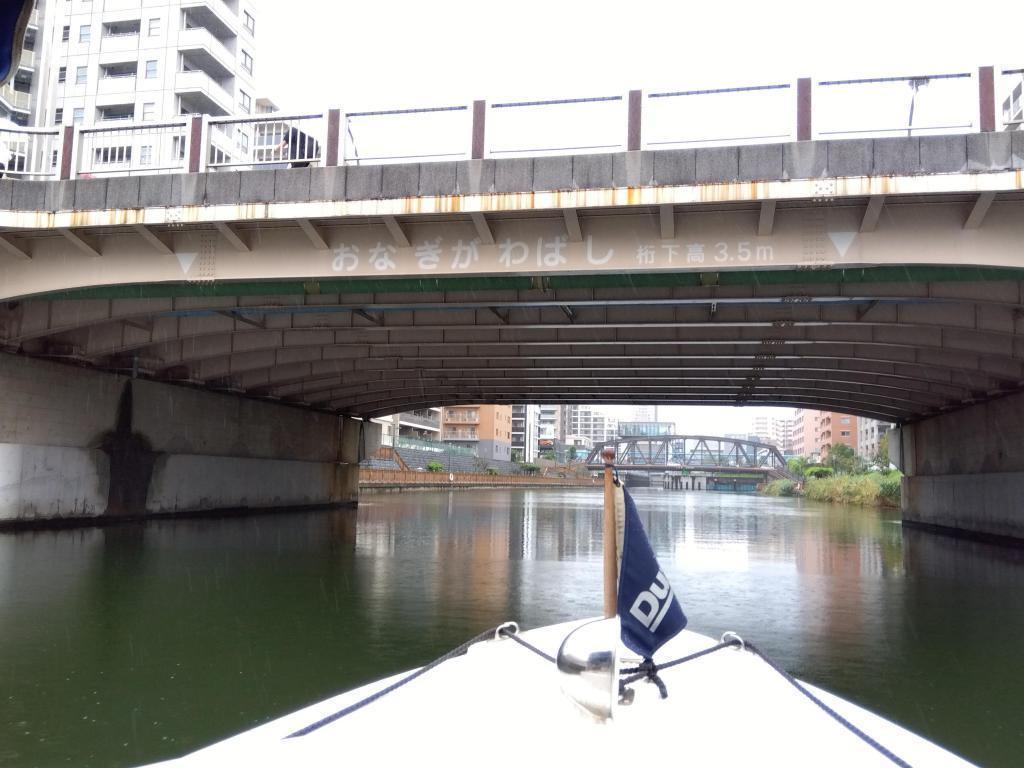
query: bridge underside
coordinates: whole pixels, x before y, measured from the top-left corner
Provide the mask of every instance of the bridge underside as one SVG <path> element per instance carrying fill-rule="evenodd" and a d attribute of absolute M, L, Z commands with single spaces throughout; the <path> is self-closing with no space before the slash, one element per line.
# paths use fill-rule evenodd
<path fill-rule="evenodd" d="M 8 351 L 369 418 L 418 407 L 470 402 L 663 403 L 705 405 L 779 405 L 839 410 L 889 421 L 911 421 L 1017 391 L 1024 381 L 1024 273 L 1008 269 L 942 268 L 861 268 L 824 270 L 527 277 L 448 278 L 327 284 L 271 283 L 129 287 L 93 291 L 90 298 L 52 298 L 10 302 L 0 308 L 0 341 Z"/>

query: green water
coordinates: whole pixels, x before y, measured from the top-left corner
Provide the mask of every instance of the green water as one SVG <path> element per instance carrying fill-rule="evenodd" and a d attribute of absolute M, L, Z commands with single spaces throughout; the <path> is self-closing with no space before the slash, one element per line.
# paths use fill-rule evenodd
<path fill-rule="evenodd" d="M 365 493 L 360 510 L 165 522 L 100 529 L 0 535 L 0 766 L 127 766 L 173 757 L 354 685 L 425 662 L 484 628 L 512 618 L 529 627 L 600 613 L 600 497 L 596 490 Z M 796 674 L 896 720 L 982 765 L 1024 764 L 1024 665 L 1018 656 L 1024 636 L 1024 552 L 902 530 L 889 512 L 738 495 L 637 489 L 637 503 L 659 557 L 695 629 L 715 636 L 728 628 L 752 639 Z"/>

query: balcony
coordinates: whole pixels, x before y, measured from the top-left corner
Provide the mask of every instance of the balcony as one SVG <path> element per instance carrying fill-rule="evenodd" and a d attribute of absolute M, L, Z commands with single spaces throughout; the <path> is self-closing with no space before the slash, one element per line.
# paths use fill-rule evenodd
<path fill-rule="evenodd" d="M 99 98 L 106 96 L 117 96 L 119 101 L 126 95 L 134 96 L 136 92 L 136 79 L 134 75 L 129 76 L 109 76 L 100 78 L 97 85 L 97 103 L 113 104 L 115 101 Z"/>
<path fill-rule="evenodd" d="M 204 27 L 219 38 L 237 38 L 237 31 L 234 25 L 237 24 L 237 13 L 234 14 L 234 23 L 232 13 L 223 3 L 215 0 L 183 0 L 180 7 L 186 14 L 186 25 Z"/>
<path fill-rule="evenodd" d="M 204 72 L 197 70 L 184 72 L 178 72 L 175 79 L 174 92 L 186 102 L 196 108 L 199 113 L 214 115 L 226 115 L 232 113 L 234 106 L 234 100 L 225 88 Z"/>
<path fill-rule="evenodd" d="M 138 32 L 132 33 L 107 33 L 107 27 L 104 25 L 104 33 L 102 37 L 100 49 L 102 53 L 117 53 L 134 52 L 138 51 L 140 38 Z"/>
<path fill-rule="evenodd" d="M 479 412 L 475 411 L 449 410 L 445 412 L 444 418 L 445 424 L 460 424 L 475 425 L 480 423 Z"/>
<path fill-rule="evenodd" d="M 215 79 L 223 79 L 233 77 L 235 70 L 235 56 L 224 43 L 204 28 L 199 27 L 183 30 L 179 33 L 177 46 L 180 53 L 186 54 L 191 68 L 202 70 Z"/>
<path fill-rule="evenodd" d="M 446 429 L 442 439 L 446 441 L 478 441 L 479 439 L 476 430 L 460 429 Z"/>
<path fill-rule="evenodd" d="M 429 412 L 416 411 L 414 412 L 404 412 L 399 415 L 400 425 L 413 427 L 419 429 L 428 430 L 434 432 L 440 432 L 440 421 L 436 414 Z"/>
<path fill-rule="evenodd" d="M 17 91 L 12 88 L 10 84 L 0 87 L 0 102 L 4 103 L 8 108 L 18 111 L 28 112 L 30 108 L 31 95 L 27 92 Z"/>

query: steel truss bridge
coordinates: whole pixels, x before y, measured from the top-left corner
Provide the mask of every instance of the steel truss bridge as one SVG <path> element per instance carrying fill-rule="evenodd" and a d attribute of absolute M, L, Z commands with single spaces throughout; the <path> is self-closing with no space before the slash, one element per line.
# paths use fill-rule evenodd
<path fill-rule="evenodd" d="M 623 437 L 595 446 L 587 458 L 588 469 L 601 469 L 604 465 L 600 454 L 605 447 L 612 447 L 615 451 L 615 463 L 618 468 L 656 471 L 689 470 L 717 473 L 742 471 L 761 473 L 767 478 L 789 477 L 785 459 L 774 445 L 759 442 L 712 436 L 667 435 L 652 437 Z"/>

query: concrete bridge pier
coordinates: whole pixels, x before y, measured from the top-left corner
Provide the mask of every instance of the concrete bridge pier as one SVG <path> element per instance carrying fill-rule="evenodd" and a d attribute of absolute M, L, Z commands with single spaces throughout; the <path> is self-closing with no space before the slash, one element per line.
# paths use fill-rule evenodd
<path fill-rule="evenodd" d="M 1024 393 L 1019 393 L 902 426 L 890 436 L 890 458 L 905 474 L 902 487 L 902 516 L 905 525 L 983 538 L 1024 541 L 1024 445 L 1020 437 L 1024 432 Z"/>
<path fill-rule="evenodd" d="M 354 505 L 358 502 L 358 461 L 379 443 L 379 426 L 340 416 L 188 387 L 138 379 L 31 358 L 0 354 L 0 489 L 0 527 L 172 514 L 184 514 L 260 508 Z"/>

